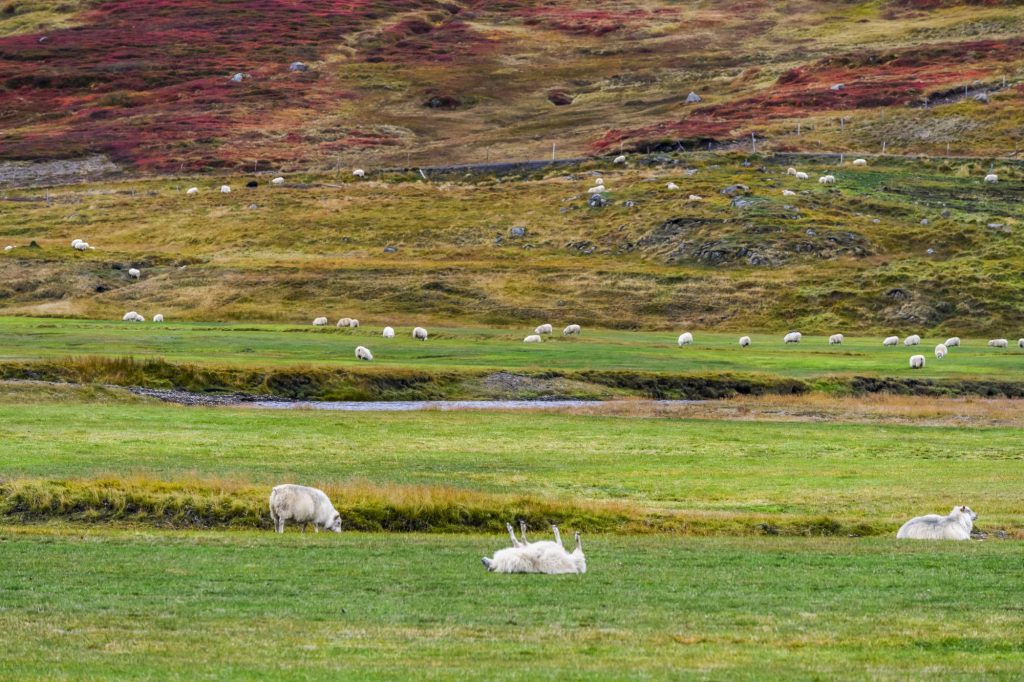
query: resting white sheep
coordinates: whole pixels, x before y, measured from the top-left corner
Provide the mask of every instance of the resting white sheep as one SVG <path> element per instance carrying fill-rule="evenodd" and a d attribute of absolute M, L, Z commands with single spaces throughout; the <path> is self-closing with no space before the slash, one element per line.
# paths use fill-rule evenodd
<path fill-rule="evenodd" d="M 921 341 L 921 337 L 915 334 L 909 336 L 904 339 L 904 344 L 906 347 L 919 345 Z"/>
<path fill-rule="evenodd" d="M 194 196 L 198 194 L 199 192 L 198 188 L 196 187 L 191 187 L 186 191 L 186 195 L 190 196 Z"/>
<path fill-rule="evenodd" d="M 279 186 L 285 184 L 285 179 L 282 177 L 276 177 L 271 180 L 271 184 L 277 186 Z"/>
<path fill-rule="evenodd" d="M 993 184 L 997 183 L 999 179 L 997 174 L 991 173 L 986 175 L 983 182 Z"/>
<path fill-rule="evenodd" d="M 373 356 L 370 350 L 362 346 L 357 346 L 355 350 L 355 356 L 357 360 L 373 361 Z"/>
<path fill-rule="evenodd" d="M 703 200 L 702 196 L 692 194 L 688 196 L 688 200 L 692 202 L 699 202 Z"/>
<path fill-rule="evenodd" d="M 680 347 L 685 345 L 689 345 L 693 343 L 693 337 L 692 333 L 688 332 L 684 332 L 678 337 L 677 342 Z"/>
<path fill-rule="evenodd" d="M 535 334 L 550 334 L 553 332 L 553 328 L 551 324 L 543 324 L 536 327 L 534 331 Z"/>
<path fill-rule="evenodd" d="M 961 341 L 959 337 L 951 337 L 945 341 L 944 345 L 948 347 L 958 347 L 961 345 Z"/>
<path fill-rule="evenodd" d="M 73 249 L 80 251 L 84 251 L 90 249 L 95 249 L 91 246 L 85 241 L 80 239 L 76 239 L 71 244 Z"/>
<path fill-rule="evenodd" d="M 231 192 L 231 187 L 228 185 L 222 185 L 220 188 L 220 192 L 224 194 L 232 193 Z"/>
<path fill-rule="evenodd" d="M 395 338 L 395 331 L 391 326 L 387 326 L 383 329 L 382 336 L 385 338 Z"/>
<path fill-rule="evenodd" d="M 788 344 L 791 343 L 799 343 L 802 339 L 802 334 L 799 332 L 789 332 L 784 337 L 784 343 Z"/>
<path fill-rule="evenodd" d="M 818 182 L 823 185 L 833 185 L 837 182 L 833 175 L 826 175 L 819 177 Z"/>
<path fill-rule="evenodd" d="M 336 323 L 336 327 L 341 328 L 346 328 L 351 326 L 351 318 L 342 318 Z"/>
<path fill-rule="evenodd" d="M 427 330 L 421 327 L 415 327 L 412 331 L 412 338 L 414 339 L 426 341 L 428 337 L 428 333 Z"/>
<path fill-rule="evenodd" d="M 969 540 L 973 525 L 973 521 L 977 519 L 977 514 L 967 506 L 957 506 L 946 516 L 932 514 L 914 518 L 903 524 L 897 533 L 897 539 L 946 540 Z"/>
<path fill-rule="evenodd" d="M 152 322 L 157 323 L 163 323 L 164 321 L 164 316 L 161 314 L 157 314 L 152 317 Z"/>
<path fill-rule="evenodd" d="M 938 344 L 934 350 L 935 357 L 938 359 L 944 358 L 948 353 L 947 347 L 943 344 Z"/>
<path fill-rule="evenodd" d="M 742 347 L 746 347 L 751 345 L 751 337 L 747 336 L 742 336 L 739 340 L 739 345 Z"/>
<path fill-rule="evenodd" d="M 798 172 L 794 167 L 789 167 L 786 172 L 788 176 L 796 176 Z"/>
<path fill-rule="evenodd" d="M 329 323 L 326 317 L 318 317 L 313 320 L 313 326 L 325 326 Z"/>
<path fill-rule="evenodd" d="M 141 275 L 141 271 L 135 268 L 129 268 L 128 273 L 129 277 L 136 279 L 140 279 Z"/>
<path fill-rule="evenodd" d="M 124 314 L 123 321 L 134 322 L 144 322 L 145 318 L 133 310 Z"/>
<path fill-rule="evenodd" d="M 576 336 L 580 335 L 581 331 L 581 326 L 578 324 L 571 324 L 564 328 L 563 332 L 563 336 Z"/>
<path fill-rule="evenodd" d="M 829 345 L 841 345 L 844 340 L 844 334 L 834 334 L 830 336 L 828 341 Z"/>
<path fill-rule="evenodd" d="M 993 339 L 988 341 L 988 347 L 999 348 L 1008 348 L 1008 339 Z"/>
<path fill-rule="evenodd" d="M 807 173 L 803 172 L 799 172 L 795 173 L 795 175 L 796 180 L 805 180 L 809 179 L 809 177 Z"/>
<path fill-rule="evenodd" d="M 542 337 L 537 334 L 532 334 L 534 335 L 529 335 L 524 338 L 524 343 L 542 343 Z"/>
<path fill-rule="evenodd" d="M 796 192 L 793 191 L 788 189 L 783 189 L 782 192 L 783 196 L 796 196 Z"/>
<path fill-rule="evenodd" d="M 922 355 L 912 355 L 909 360 L 909 365 L 911 369 L 919 369 L 924 368 L 925 364 L 925 357 Z"/>
<path fill-rule="evenodd" d="M 883 347 L 896 346 L 899 344 L 899 336 L 888 336 L 883 341 Z"/>
<path fill-rule="evenodd" d="M 575 534 L 576 545 L 572 554 L 565 550 L 557 526 L 552 526 L 555 541 L 525 542 L 525 528 L 522 542 L 516 539 L 511 526 L 506 525 L 514 546 L 496 551 L 492 558 L 483 557 L 481 561 L 488 571 L 499 573 L 581 574 L 587 571 L 586 563 L 579 532 Z"/>
<path fill-rule="evenodd" d="M 613 163 L 618 164 L 622 164 L 626 162 L 626 156 L 624 155 L 618 155 L 620 156 L 615 157 L 613 161 Z"/>
<path fill-rule="evenodd" d="M 7 252 L 13 251 L 15 247 L 12 245 L 8 245 L 4 247 L 4 251 Z"/>
<path fill-rule="evenodd" d="M 364 170 L 360 168 L 355 168 L 352 173 L 354 177 L 361 178 L 365 177 L 365 172 Z"/>
<path fill-rule="evenodd" d="M 670 190 L 674 191 L 679 189 L 679 187 L 676 183 L 672 182 L 668 182 L 666 186 L 667 189 Z"/>
<path fill-rule="evenodd" d="M 858 158 L 858 159 L 853 160 L 852 165 L 857 166 L 864 166 L 868 165 L 866 160 L 862 158 Z"/>
<path fill-rule="evenodd" d="M 597 185 L 588 189 L 587 192 L 592 195 L 602 193 L 607 191 L 603 185 Z"/>
<path fill-rule="evenodd" d="M 315 488 L 293 484 L 284 484 L 273 488 L 269 498 L 270 516 L 278 533 L 284 533 L 285 521 L 292 521 L 301 525 L 304 532 L 306 524 L 312 524 L 316 532 L 322 529 L 341 533 L 341 518 L 328 497 L 323 491 Z"/>

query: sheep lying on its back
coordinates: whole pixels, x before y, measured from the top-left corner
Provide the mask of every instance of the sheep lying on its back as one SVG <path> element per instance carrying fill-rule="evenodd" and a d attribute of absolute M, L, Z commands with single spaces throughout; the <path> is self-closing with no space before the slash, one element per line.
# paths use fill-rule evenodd
<path fill-rule="evenodd" d="M 278 533 L 283 533 L 286 521 L 290 520 L 302 525 L 304 532 L 306 523 L 312 524 L 316 533 L 321 529 L 337 532 L 341 532 L 341 518 L 328 497 L 323 491 L 310 487 L 292 484 L 284 484 L 273 488 L 269 498 L 270 516 Z"/>
<path fill-rule="evenodd" d="M 969 540 L 974 521 L 978 515 L 966 506 L 958 506 L 953 508 L 949 516 L 929 515 L 914 518 L 904 524 L 897 533 L 897 538 L 902 539 L 959 540 Z"/>
<path fill-rule="evenodd" d="M 558 526 L 552 526 L 555 541 L 543 541 L 530 543 L 526 541 L 524 523 L 522 541 L 517 540 L 509 523 L 507 527 L 513 546 L 495 552 L 493 558 L 484 557 L 480 560 L 489 572 L 504 573 L 578 574 L 586 573 L 587 568 L 579 532 L 575 534 L 576 547 L 571 554 L 563 547 Z"/>

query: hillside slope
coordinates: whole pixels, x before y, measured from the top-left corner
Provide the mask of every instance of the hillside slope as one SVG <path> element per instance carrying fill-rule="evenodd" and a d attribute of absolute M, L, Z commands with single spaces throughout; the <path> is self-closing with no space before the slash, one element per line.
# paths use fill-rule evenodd
<path fill-rule="evenodd" d="M 293 169 L 470 162 L 507 158 L 547 158 L 555 144 L 559 155 L 618 153 L 619 149 L 745 144 L 755 133 L 763 150 L 848 150 L 938 154 L 1015 155 L 1024 132 L 1024 11 L 1019 1 L 949 2 L 937 0 L 715 1 L 626 0 L 605 6 L 574 0 L 248 0 L 241 2 L 165 0 L 9 0 L 0 10 L 0 159 L 68 159 L 101 153 L 123 167 L 148 171 L 192 171 L 206 168 Z M 288 69 L 297 60 L 309 66 L 305 72 Z M 703 101 L 686 103 L 691 90 Z M 987 92 L 988 104 L 973 99 Z"/>

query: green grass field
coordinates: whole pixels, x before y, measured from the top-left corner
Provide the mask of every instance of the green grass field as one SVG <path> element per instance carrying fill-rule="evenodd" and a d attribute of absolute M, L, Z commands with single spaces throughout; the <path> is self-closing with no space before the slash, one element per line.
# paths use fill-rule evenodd
<path fill-rule="evenodd" d="M 1024 662 L 1024 616 L 1020 606 L 1024 563 L 1018 543 L 897 544 L 894 540 L 800 539 L 698 539 L 583 536 L 590 571 L 584 576 L 502 576 L 484 572 L 478 558 L 508 544 L 504 535 L 442 536 L 405 535 L 137 532 L 0 528 L 0 626 L 11 635 L 0 650 L 0 676 L 12 679 L 496 679 L 591 680 L 696 678 L 722 680 L 805 679 L 1017 679 Z"/>

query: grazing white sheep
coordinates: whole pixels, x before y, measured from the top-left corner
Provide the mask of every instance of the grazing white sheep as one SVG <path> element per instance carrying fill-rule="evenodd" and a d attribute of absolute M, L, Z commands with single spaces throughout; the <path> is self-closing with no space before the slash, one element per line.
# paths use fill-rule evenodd
<path fill-rule="evenodd" d="M 788 176 L 796 176 L 798 173 L 797 169 L 793 167 L 789 167 L 786 172 Z"/>
<path fill-rule="evenodd" d="M 688 196 L 688 200 L 692 202 L 699 202 L 703 200 L 702 196 L 692 194 Z"/>
<path fill-rule="evenodd" d="M 412 338 L 414 339 L 426 341 L 428 337 L 428 333 L 427 330 L 421 327 L 415 327 L 412 331 Z"/>
<path fill-rule="evenodd" d="M 742 336 L 739 340 L 739 345 L 742 347 L 746 347 L 751 345 L 751 337 L 747 336 Z"/>
<path fill-rule="evenodd" d="M 921 342 L 921 337 L 915 334 L 909 336 L 904 339 L 904 345 L 908 347 L 913 346 L 919 345 Z"/>
<path fill-rule="evenodd" d="M 481 562 L 490 572 L 503 573 L 575 574 L 585 573 L 587 569 L 579 532 L 575 534 L 576 547 L 570 554 L 562 544 L 560 534 L 556 526 L 551 526 L 556 541 L 545 541 L 530 543 L 525 542 L 525 534 L 522 542 L 516 540 L 512 528 L 508 526 L 510 536 L 514 546 L 496 551 L 492 558 L 482 557 Z"/>
<path fill-rule="evenodd" d="M 152 322 L 157 323 L 163 323 L 164 321 L 164 316 L 161 314 L 157 314 L 152 317 Z"/>
<path fill-rule="evenodd" d="M 961 341 L 959 337 L 951 337 L 945 341 L 944 345 L 950 348 L 953 347 L 958 347 L 961 345 Z"/>
<path fill-rule="evenodd" d="M 13 251 L 15 247 L 12 245 L 8 245 L 4 247 L 4 251 L 7 252 Z"/>
<path fill-rule="evenodd" d="M 129 277 L 136 279 L 140 279 L 141 275 L 141 271 L 135 268 L 129 268 L 128 273 Z"/>
<path fill-rule="evenodd" d="M 909 365 L 911 369 L 919 369 L 924 368 L 925 364 L 925 357 L 922 355 L 912 355 L 909 360 Z"/>
<path fill-rule="evenodd" d="M 271 180 L 271 184 L 275 186 L 285 185 L 285 179 L 282 177 L 276 177 Z"/>
<path fill-rule="evenodd" d="M 883 341 L 883 347 L 896 346 L 899 344 L 899 336 L 888 336 Z"/>
<path fill-rule="evenodd" d="M 329 323 L 326 317 L 318 317 L 313 320 L 313 326 L 325 326 Z"/>
<path fill-rule="evenodd" d="M 395 338 L 395 331 L 391 326 L 387 326 L 383 329 L 382 336 L 385 338 Z"/>
<path fill-rule="evenodd" d="M 578 324 L 571 324 L 564 328 L 563 332 L 563 336 L 576 336 L 580 335 L 581 331 L 581 326 Z"/>
<path fill-rule="evenodd" d="M 830 336 L 828 341 L 829 345 L 841 345 L 844 340 L 844 334 L 834 334 Z"/>
<path fill-rule="evenodd" d="M 1022 349 L 1024 349 L 1024 338 L 1022 338 L 1018 340 L 1018 347 Z"/>
<path fill-rule="evenodd" d="M 194 196 L 198 194 L 200 190 L 196 187 L 191 187 L 186 191 L 186 195 L 190 196 Z"/>
<path fill-rule="evenodd" d="M 524 338 L 524 343 L 542 343 L 542 337 L 537 334 L 532 334 L 534 335 L 529 335 Z"/>
<path fill-rule="evenodd" d="M 791 343 L 799 343 L 802 339 L 802 334 L 799 332 L 789 332 L 784 337 L 784 343 L 788 344 Z"/>
<path fill-rule="evenodd" d="M 361 325 L 358 319 L 352 318 L 349 325 L 352 328 L 357 328 Z"/>
<path fill-rule="evenodd" d="M 946 516 L 932 514 L 914 518 L 903 524 L 897 533 L 897 539 L 944 540 L 969 540 L 973 525 L 973 521 L 977 519 L 977 514 L 967 506 L 957 506 Z"/>
<path fill-rule="evenodd" d="M 362 360 L 369 361 L 373 360 L 373 356 L 370 350 L 362 346 L 357 346 L 355 350 L 355 356 L 357 360 Z"/>
<path fill-rule="evenodd" d="M 86 242 L 77 238 L 72 244 L 72 248 L 79 251 L 83 251 L 96 248 Z"/>
<path fill-rule="evenodd" d="M 134 311 L 130 311 L 125 313 L 122 319 L 123 321 L 132 322 L 144 322 L 146 318 Z"/>
<path fill-rule="evenodd" d="M 620 156 L 615 157 L 613 161 L 613 163 L 618 164 L 622 164 L 626 162 L 626 156 L 624 155 L 618 155 Z"/>
<path fill-rule="evenodd" d="M 220 188 L 220 192 L 224 194 L 228 194 L 231 193 L 231 187 L 228 185 L 222 185 Z"/>
<path fill-rule="evenodd" d="M 678 337 L 677 342 L 680 347 L 685 345 L 689 345 L 693 343 L 693 337 L 692 333 L 688 332 L 684 332 Z"/>
<path fill-rule="evenodd" d="M 797 180 L 805 180 L 809 179 L 809 175 L 807 173 L 803 172 L 798 172 L 794 175 Z"/>
<path fill-rule="evenodd" d="M 837 182 L 833 175 L 824 175 L 818 178 L 819 184 L 826 185 L 833 185 Z"/>
<path fill-rule="evenodd" d="M 796 196 L 796 192 L 793 191 L 788 189 L 783 189 L 782 192 L 783 196 Z"/>
<path fill-rule="evenodd" d="M 938 359 L 944 358 L 948 353 L 947 345 L 942 344 L 938 344 L 934 350 L 935 357 Z"/>
<path fill-rule="evenodd" d="M 536 327 L 534 331 L 535 334 L 550 334 L 553 332 L 553 328 L 551 324 L 543 324 Z"/>
<path fill-rule="evenodd" d="M 991 173 L 986 175 L 983 182 L 993 184 L 997 183 L 999 179 L 997 174 Z"/>
<path fill-rule="evenodd" d="M 301 525 L 304 532 L 306 524 L 311 524 L 317 533 L 320 529 L 341 532 L 341 517 L 326 494 L 319 489 L 295 484 L 284 484 L 273 488 L 269 498 L 270 516 L 274 523 L 276 532 L 283 533 L 286 521 L 292 521 Z"/>
<path fill-rule="evenodd" d="M 1008 348 L 1008 339 L 993 339 L 988 341 L 988 347 L 999 348 Z"/>
<path fill-rule="evenodd" d="M 346 328 L 351 326 L 351 318 L 342 318 L 336 323 L 336 327 L 341 328 Z"/>
<path fill-rule="evenodd" d="M 864 166 L 868 165 L 866 160 L 862 158 L 857 158 L 859 159 L 855 159 L 852 163 L 853 166 Z"/>
<path fill-rule="evenodd" d="M 672 182 L 668 182 L 666 186 L 667 189 L 670 190 L 674 191 L 679 189 L 679 187 L 676 183 Z"/>
<path fill-rule="evenodd" d="M 365 177 L 365 172 L 362 168 L 357 168 L 353 170 L 352 174 L 354 177 L 361 178 Z"/>

